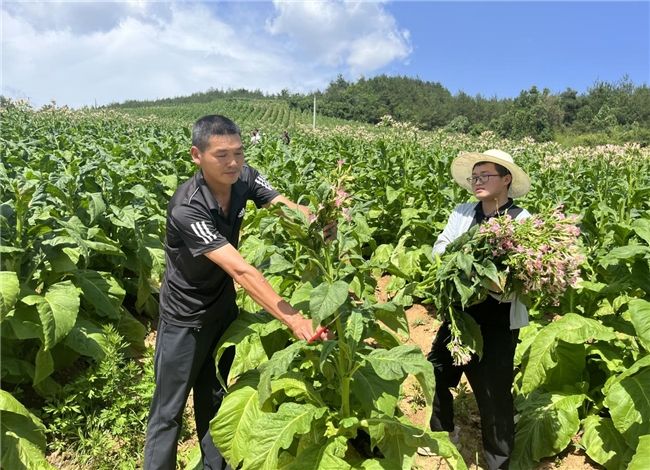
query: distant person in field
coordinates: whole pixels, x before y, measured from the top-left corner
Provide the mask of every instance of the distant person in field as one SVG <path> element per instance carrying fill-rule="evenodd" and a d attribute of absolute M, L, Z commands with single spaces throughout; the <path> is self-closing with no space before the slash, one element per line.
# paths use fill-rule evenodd
<path fill-rule="evenodd" d="M 261 135 L 259 129 L 254 129 L 256 130 L 252 131 L 251 138 L 250 140 L 252 145 L 259 144 L 257 143 L 261 142 Z"/>
<path fill-rule="evenodd" d="M 238 315 L 234 280 L 263 308 L 289 327 L 297 339 L 312 339 L 315 333 L 311 322 L 277 294 L 259 271 L 242 258 L 237 249 L 240 229 L 248 200 L 252 200 L 258 208 L 281 203 L 310 215 L 308 208 L 296 204 L 282 195 L 256 170 L 245 163 L 239 127 L 228 118 L 216 114 L 200 118 L 194 125 L 192 135 L 191 157 L 199 169 L 190 179 L 178 187 L 168 206 L 165 248 L 166 256 L 166 270 L 160 292 L 160 312 L 155 351 L 155 388 L 149 415 L 145 449 L 144 468 L 151 470 L 176 469 L 177 446 L 185 405 L 192 388 L 193 392 L 195 418 L 204 470 L 230 468 L 214 444 L 209 431 L 209 423 L 219 408 L 225 392 L 217 379 L 213 350 L 223 334 Z M 218 367 L 223 377 L 227 377 L 235 354 L 228 350 L 222 357 Z M 326 238 L 333 239 L 337 226 L 331 224 L 324 229 Z"/>
<path fill-rule="evenodd" d="M 284 143 L 284 144 L 289 145 L 290 143 L 290 137 L 287 131 L 285 130 L 282 135 L 282 139 Z"/>
<path fill-rule="evenodd" d="M 432 431 L 449 431 L 454 439 L 458 440 L 458 429 L 454 425 L 453 398 L 449 388 L 457 386 L 464 372 L 469 381 L 480 411 L 483 447 L 488 469 L 507 469 L 514 444 L 514 410 L 512 392 L 514 354 L 520 328 L 528 324 L 528 314 L 525 306 L 515 299 L 503 299 L 496 290 L 482 303 L 470 306 L 464 310 L 479 324 L 484 343 L 482 359 L 474 354 L 469 363 L 462 366 L 454 366 L 448 345 L 451 338 L 449 322 L 443 323 L 434 340 L 427 359 L 433 364 L 435 380 L 434 408 L 430 423 Z M 481 224 L 497 215 L 509 214 L 514 220 L 531 216 L 528 212 L 515 204 L 513 198 L 525 195 L 530 190 L 530 180 L 526 173 L 515 163 L 510 155 L 500 150 L 489 150 L 483 153 L 462 153 L 451 164 L 451 175 L 458 184 L 472 193 L 480 201 L 461 204 L 454 209 L 443 231 L 438 237 L 433 248 L 433 255 L 444 253 L 447 245 L 477 224 Z M 420 448 L 419 453 L 429 455 L 429 449 Z"/>

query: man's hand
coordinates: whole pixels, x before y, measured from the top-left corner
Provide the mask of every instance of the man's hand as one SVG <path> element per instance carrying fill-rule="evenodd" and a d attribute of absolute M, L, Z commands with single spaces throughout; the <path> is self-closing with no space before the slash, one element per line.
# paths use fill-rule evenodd
<path fill-rule="evenodd" d="M 289 317 L 287 324 L 292 331 L 292 332 L 297 339 L 311 341 L 314 337 L 316 332 L 314 331 L 311 320 L 304 317 L 298 313 Z M 329 332 L 325 328 L 316 339 L 319 340 L 325 340 L 329 339 Z"/>

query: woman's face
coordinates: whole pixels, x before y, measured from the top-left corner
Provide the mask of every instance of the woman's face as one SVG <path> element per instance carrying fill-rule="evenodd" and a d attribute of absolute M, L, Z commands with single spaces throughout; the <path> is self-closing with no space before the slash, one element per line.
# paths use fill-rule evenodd
<path fill-rule="evenodd" d="M 472 179 L 471 184 L 474 195 L 481 201 L 498 199 L 497 200 L 507 199 L 508 187 L 512 180 L 512 175 L 499 176 L 496 167 L 494 163 L 489 162 L 474 166 L 472 173 Z"/>

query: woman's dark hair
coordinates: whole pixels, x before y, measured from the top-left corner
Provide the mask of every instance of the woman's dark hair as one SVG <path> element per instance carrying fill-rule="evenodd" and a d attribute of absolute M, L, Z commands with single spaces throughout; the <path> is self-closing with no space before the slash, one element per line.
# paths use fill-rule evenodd
<path fill-rule="evenodd" d="M 241 132 L 239 127 L 231 120 L 225 116 L 217 115 L 208 115 L 197 120 L 193 126 L 192 133 L 192 145 L 203 151 L 207 148 L 208 142 L 213 135 L 239 135 L 241 138 Z"/>

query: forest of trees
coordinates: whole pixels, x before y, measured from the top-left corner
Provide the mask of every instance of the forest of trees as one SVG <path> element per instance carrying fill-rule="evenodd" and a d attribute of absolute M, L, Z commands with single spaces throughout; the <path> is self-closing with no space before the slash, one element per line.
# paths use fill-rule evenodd
<path fill-rule="evenodd" d="M 646 85 L 637 86 L 625 78 L 616 83 L 597 82 L 583 94 L 569 88 L 557 95 L 546 89 L 540 90 L 535 86 L 523 91 L 514 99 L 502 99 L 468 95 L 462 92 L 453 95 L 441 84 L 405 77 L 390 77 L 384 75 L 368 79 L 361 79 L 355 83 L 348 82 L 339 76 L 324 92 L 316 94 L 318 112 L 330 116 L 373 123 L 377 123 L 387 114 L 399 121 L 409 121 L 423 129 L 431 130 L 441 128 L 456 132 L 477 134 L 489 129 L 504 137 L 519 138 L 528 136 L 540 141 L 558 139 L 571 140 L 578 143 L 618 143 L 632 140 L 650 146 L 650 88 Z M 302 109 L 310 109 L 313 105 L 313 95 L 289 95 L 290 105 Z"/>
<path fill-rule="evenodd" d="M 557 94 L 547 89 L 540 90 L 534 86 L 527 90 L 522 90 L 516 98 L 488 98 L 480 95 L 472 96 L 462 92 L 454 95 L 441 84 L 408 77 L 383 75 L 350 83 L 340 76 L 323 91 L 316 92 L 317 112 L 323 115 L 369 123 L 377 123 L 387 114 L 399 121 L 408 121 L 425 130 L 443 129 L 453 132 L 479 134 L 488 130 L 509 138 L 531 137 L 538 141 L 556 140 L 568 144 L 592 144 L 638 142 L 645 146 L 650 144 L 650 89 L 647 84 L 635 85 L 626 76 L 614 83 L 597 81 L 584 94 L 570 88 Z M 224 98 L 243 99 L 273 99 L 287 101 L 290 106 L 302 110 L 312 110 L 314 94 L 290 93 L 287 89 L 276 95 L 267 95 L 259 90 L 210 90 L 188 96 L 151 101 L 132 101 L 111 105 L 131 107 L 206 102 Z"/>

